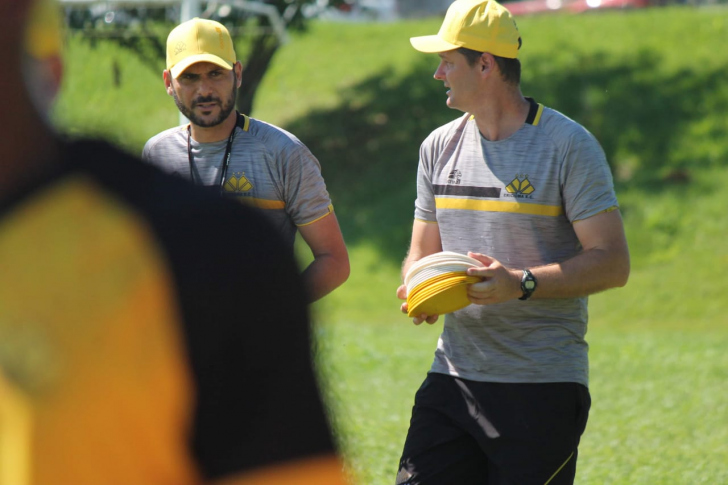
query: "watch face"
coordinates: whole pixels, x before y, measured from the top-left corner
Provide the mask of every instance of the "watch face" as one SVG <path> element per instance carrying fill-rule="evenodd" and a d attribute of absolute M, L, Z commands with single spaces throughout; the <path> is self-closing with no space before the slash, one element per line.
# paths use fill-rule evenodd
<path fill-rule="evenodd" d="M 525 288 L 528 290 L 533 290 L 535 287 L 535 282 L 531 281 L 532 280 L 527 280 L 524 284 Z"/>

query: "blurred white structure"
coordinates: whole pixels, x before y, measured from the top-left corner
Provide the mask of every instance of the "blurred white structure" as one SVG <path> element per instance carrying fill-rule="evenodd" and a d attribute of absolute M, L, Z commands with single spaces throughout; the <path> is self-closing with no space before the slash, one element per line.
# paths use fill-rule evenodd
<path fill-rule="evenodd" d="M 408 18 L 430 16 L 443 16 L 452 2 L 452 0 L 397 0 L 397 9 L 398 13 L 401 18 Z"/>
<path fill-rule="evenodd" d="M 346 4 L 334 7 L 329 0 L 318 0 L 303 7 L 304 15 L 311 17 L 318 17 L 325 20 L 335 21 L 364 22 L 387 22 L 407 18 L 430 16 L 440 16 L 444 14 L 453 0 L 348 0 Z"/>

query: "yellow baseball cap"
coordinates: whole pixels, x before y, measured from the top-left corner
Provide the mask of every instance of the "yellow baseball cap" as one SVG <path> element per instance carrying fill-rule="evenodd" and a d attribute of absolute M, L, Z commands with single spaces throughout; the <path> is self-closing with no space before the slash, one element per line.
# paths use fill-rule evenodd
<path fill-rule="evenodd" d="M 237 60 L 230 34 L 226 27 L 215 21 L 205 19 L 195 18 L 181 24 L 171 31 L 167 40 L 167 55 L 166 59 L 167 67 L 171 72 L 172 76 L 176 78 L 186 69 L 193 64 L 200 62 L 210 62 L 228 70 L 232 69 Z"/>
<path fill-rule="evenodd" d="M 410 38 L 411 45 L 418 51 L 429 53 L 445 52 L 463 47 L 480 52 L 488 52 L 497 56 L 509 58 L 516 58 L 521 44 L 521 40 L 519 32 L 513 17 L 507 9 L 493 0 L 456 0 L 449 6 L 442 25 L 437 35 Z"/>
<path fill-rule="evenodd" d="M 60 54 L 63 46 L 63 34 L 61 12 L 59 3 L 54 0 L 34 0 L 28 21 L 25 34 L 25 48 L 27 53 L 34 58 L 42 60 Z"/>

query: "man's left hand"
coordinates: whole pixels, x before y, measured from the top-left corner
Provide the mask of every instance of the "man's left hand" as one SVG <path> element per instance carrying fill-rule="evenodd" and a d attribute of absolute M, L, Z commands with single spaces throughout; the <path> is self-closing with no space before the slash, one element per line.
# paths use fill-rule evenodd
<path fill-rule="evenodd" d="M 520 275 L 520 271 L 513 270 L 508 268 L 492 257 L 478 253 L 468 252 L 469 256 L 483 263 L 483 267 L 471 268 L 467 270 L 467 275 L 483 277 L 483 281 L 469 285 L 468 290 L 468 298 L 474 304 L 481 305 L 499 303 L 518 298 L 522 295 L 520 284 L 521 279 Z"/>

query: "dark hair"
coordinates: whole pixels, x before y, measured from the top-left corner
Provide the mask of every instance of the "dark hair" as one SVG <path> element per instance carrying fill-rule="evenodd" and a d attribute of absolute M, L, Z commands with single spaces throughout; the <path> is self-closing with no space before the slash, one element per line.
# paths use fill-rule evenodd
<path fill-rule="evenodd" d="M 502 77 L 505 82 L 511 84 L 518 86 L 520 84 L 521 72 L 521 62 L 516 58 L 507 58 L 493 55 L 494 58 L 499 68 Z M 457 49 L 466 59 L 469 65 L 472 66 L 479 60 L 483 53 L 478 51 L 462 47 Z"/>

